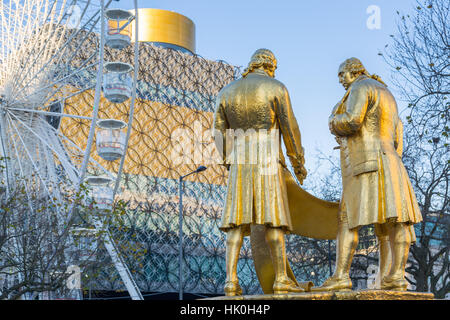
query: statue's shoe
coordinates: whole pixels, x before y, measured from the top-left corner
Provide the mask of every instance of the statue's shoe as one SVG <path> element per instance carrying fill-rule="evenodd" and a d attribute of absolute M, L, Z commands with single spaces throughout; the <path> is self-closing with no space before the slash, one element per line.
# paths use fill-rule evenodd
<path fill-rule="evenodd" d="M 331 277 L 325 281 L 321 286 L 311 288 L 311 291 L 319 292 L 320 291 L 350 291 L 352 288 L 352 283 L 350 277 L 340 278 L 335 277 Z"/>
<path fill-rule="evenodd" d="M 398 278 L 384 277 L 382 282 L 381 285 L 381 289 L 383 290 L 402 291 L 407 291 L 408 282 L 403 278 L 405 277 Z"/>
<path fill-rule="evenodd" d="M 238 282 L 239 281 L 226 281 L 224 288 L 225 295 L 228 296 L 237 296 L 242 295 L 242 290 Z"/>
<path fill-rule="evenodd" d="M 290 292 L 293 293 L 297 293 L 304 292 L 306 291 L 302 288 L 297 286 L 292 280 L 288 279 L 283 279 L 285 280 L 275 281 L 273 287 L 274 294 L 285 294 Z"/>

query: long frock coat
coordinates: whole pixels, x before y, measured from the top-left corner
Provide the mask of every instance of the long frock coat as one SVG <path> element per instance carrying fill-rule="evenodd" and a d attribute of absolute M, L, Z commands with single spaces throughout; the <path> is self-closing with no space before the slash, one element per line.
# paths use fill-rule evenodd
<path fill-rule="evenodd" d="M 341 212 L 347 214 L 349 229 L 373 223 L 383 224 L 389 221 L 404 222 L 412 225 L 423 220 L 409 177 L 401 159 L 403 143 L 403 127 L 398 115 L 397 107 L 394 97 L 385 85 L 374 79 L 362 75 L 350 85 L 343 99 L 335 107 L 329 119 L 329 125 L 331 132 L 341 140 L 341 165 L 343 181 L 343 192 L 341 204 Z M 414 231 L 411 226 L 412 235 L 414 240 Z"/>
<path fill-rule="evenodd" d="M 226 200 L 221 222 L 220 230 L 226 231 L 231 228 L 243 225 L 245 235 L 249 234 L 251 224 L 265 225 L 284 228 L 286 232 L 292 231 L 285 181 L 282 169 L 286 166 L 283 153 L 280 147 L 281 137 L 283 137 L 287 154 L 294 168 L 298 167 L 303 165 L 303 151 L 299 128 L 293 113 L 288 92 L 283 84 L 269 76 L 262 70 L 256 69 L 245 77 L 231 83 L 222 89 L 218 94 L 214 119 L 214 127 L 218 134 L 215 138 L 216 144 L 219 150 L 223 150 L 223 160 L 229 171 Z"/>

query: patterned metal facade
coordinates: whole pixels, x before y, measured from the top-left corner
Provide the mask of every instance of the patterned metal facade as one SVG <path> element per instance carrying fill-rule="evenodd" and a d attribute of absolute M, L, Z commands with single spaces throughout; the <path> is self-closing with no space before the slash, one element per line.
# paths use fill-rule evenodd
<path fill-rule="evenodd" d="M 215 98 L 221 88 L 238 77 L 240 69 L 221 61 L 209 61 L 199 56 L 159 47 L 146 43 L 140 43 L 140 64 L 137 87 L 137 96 L 132 130 L 127 153 L 119 198 L 128 202 L 126 214 L 111 222 L 113 234 L 142 292 L 175 292 L 179 290 L 178 279 L 178 177 L 194 170 L 200 165 L 205 165 L 209 168 L 204 172 L 187 177 L 184 186 L 183 206 L 184 224 L 184 291 L 199 294 L 223 294 L 223 286 L 225 279 L 225 234 L 218 229 L 226 192 L 227 171 L 215 161 L 215 146 L 209 130 L 212 126 Z M 299 280 L 312 280 L 319 284 L 328 274 L 328 243 L 289 235 L 287 242 L 287 249 L 293 270 Z M 238 269 L 241 287 L 247 295 L 261 292 L 252 261 L 249 240 L 245 238 Z M 90 123 L 83 119 L 64 118 L 59 129 L 78 145 L 85 146 Z M 111 264 L 106 263 L 97 269 L 94 288 L 106 290 L 124 290 L 123 285 Z M 65 100 L 64 112 L 72 114 L 91 115 L 94 91 L 88 91 Z M 101 118 L 112 118 L 127 121 L 129 101 L 115 105 L 102 98 L 99 114 Z M 133 63 L 133 51 L 129 48 L 121 51 L 107 50 L 106 60 Z M 112 172 L 117 172 L 119 161 L 109 163 L 101 159 L 93 149 L 91 153 L 94 159 Z M 86 73 L 79 81 L 95 81 L 95 73 Z M 89 47 L 78 57 L 89 56 Z M 99 261 L 109 259 L 105 256 L 99 256 Z M 184 154 L 181 162 L 177 155 Z M 319 255 L 311 250 L 321 250 Z M 96 45 L 94 38 L 92 44 Z"/>

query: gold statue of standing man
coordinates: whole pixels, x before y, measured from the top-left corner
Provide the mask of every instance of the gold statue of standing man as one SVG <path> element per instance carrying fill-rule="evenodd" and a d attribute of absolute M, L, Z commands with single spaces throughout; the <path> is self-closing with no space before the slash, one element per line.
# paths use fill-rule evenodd
<path fill-rule="evenodd" d="M 339 68 L 338 75 L 340 82 L 347 91 L 339 103 L 335 106 L 329 119 L 329 129 L 340 145 L 340 154 L 343 185 L 343 191 L 338 221 L 336 269 L 332 277 L 326 280 L 322 286 L 312 290 L 348 290 L 352 288 L 349 272 L 354 252 L 358 243 L 358 230 L 360 226 L 374 224 L 379 246 L 381 289 L 405 291 L 408 283 L 405 278 L 405 268 L 411 242 L 415 241 L 414 224 L 420 222 L 422 218 L 410 181 L 401 159 L 402 153 L 402 123 L 398 115 L 397 105 L 393 96 L 379 77 L 369 74 L 358 59 L 351 58 L 344 61 Z"/>
<path fill-rule="evenodd" d="M 287 274 L 287 262 L 284 235 L 292 230 L 285 180 L 282 171 L 286 166 L 281 148 L 279 148 L 281 138 L 278 132 L 281 131 L 289 159 L 300 182 L 306 177 L 300 131 L 293 113 L 288 92 L 285 86 L 274 78 L 277 62 L 273 53 L 266 49 L 259 49 L 252 55 L 251 60 L 241 79 L 235 81 L 222 89 L 217 97 L 214 124 L 216 132 L 215 140 L 218 148 L 224 156 L 224 163 L 229 169 L 227 196 L 220 229 L 226 232 L 226 281 L 224 289 L 226 296 L 242 295 L 237 276 L 237 263 L 244 236 L 249 236 L 251 225 L 265 225 L 265 240 L 269 245 L 275 276 L 273 287 L 273 293 L 304 292 Z M 276 153 L 276 163 L 267 160 L 272 158 Z M 273 166 L 274 170 L 270 170 L 266 165 Z"/>

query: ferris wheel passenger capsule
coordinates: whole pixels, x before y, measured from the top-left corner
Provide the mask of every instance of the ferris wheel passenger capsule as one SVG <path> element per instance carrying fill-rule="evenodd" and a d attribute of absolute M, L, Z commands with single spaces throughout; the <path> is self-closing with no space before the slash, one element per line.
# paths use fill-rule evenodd
<path fill-rule="evenodd" d="M 105 14 L 107 21 L 107 33 L 105 39 L 105 44 L 114 49 L 122 49 L 127 46 L 131 43 L 131 22 L 134 18 L 133 14 L 128 11 L 120 9 L 108 9 Z"/>
<path fill-rule="evenodd" d="M 87 203 L 86 204 L 92 209 L 103 211 L 112 209 L 113 201 L 113 189 L 108 185 L 114 180 L 109 177 L 103 176 L 90 176 L 85 179 L 88 186 Z"/>
<path fill-rule="evenodd" d="M 121 103 L 127 100 L 131 97 L 132 93 L 132 79 L 130 73 L 134 68 L 129 64 L 120 62 L 109 62 L 105 64 L 104 68 L 107 72 L 104 74 L 103 85 L 103 91 L 105 96 L 110 102 L 117 103 Z"/>
<path fill-rule="evenodd" d="M 114 161 L 120 158 L 125 154 L 125 150 L 126 134 L 123 130 L 127 125 L 126 123 L 120 120 L 112 119 L 104 119 L 97 121 L 96 144 L 97 152 L 100 157 L 107 161 Z"/>

